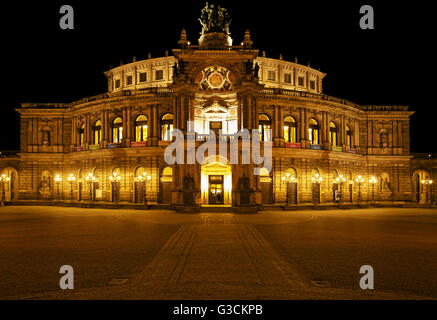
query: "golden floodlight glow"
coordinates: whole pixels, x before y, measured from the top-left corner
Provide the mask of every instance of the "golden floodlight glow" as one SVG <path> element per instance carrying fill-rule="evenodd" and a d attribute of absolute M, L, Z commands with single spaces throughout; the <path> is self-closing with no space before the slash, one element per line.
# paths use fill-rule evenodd
<path fill-rule="evenodd" d="M 225 159 L 221 159 L 217 155 L 214 162 L 208 162 L 202 166 L 201 171 L 201 194 L 202 204 L 208 204 L 209 200 L 209 175 L 219 175 L 223 176 L 224 205 L 228 205 L 232 204 L 232 170 L 230 165 L 228 165 Z"/>

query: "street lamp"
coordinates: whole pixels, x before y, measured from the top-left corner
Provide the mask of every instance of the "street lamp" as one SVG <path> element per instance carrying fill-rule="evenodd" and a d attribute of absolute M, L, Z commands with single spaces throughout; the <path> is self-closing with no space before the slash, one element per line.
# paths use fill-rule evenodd
<path fill-rule="evenodd" d="M 90 173 L 85 177 L 88 182 L 89 182 L 90 186 L 89 185 L 90 191 L 90 201 L 94 201 L 93 196 L 92 189 L 92 185 L 95 180 L 95 178 L 92 173 Z"/>
<path fill-rule="evenodd" d="M 337 184 L 341 185 L 340 186 L 340 191 L 339 189 L 340 193 L 339 202 L 342 201 L 342 197 L 343 185 L 346 181 L 346 179 L 341 173 L 336 179 Z"/>
<path fill-rule="evenodd" d="M 430 185 L 430 189 L 429 191 L 427 187 L 425 194 L 426 198 L 426 203 L 430 202 L 429 201 L 429 193 L 431 193 L 431 205 L 433 201 L 432 187 L 433 181 L 434 180 L 420 180 L 424 188 L 426 184 L 427 185 Z"/>
<path fill-rule="evenodd" d="M 76 179 L 76 177 L 72 174 L 70 174 L 67 179 L 70 183 L 70 191 L 71 201 L 74 202 L 73 193 L 73 184 Z"/>
<path fill-rule="evenodd" d="M 115 198 L 115 201 L 118 205 L 119 199 L 119 190 L 116 185 L 116 183 L 119 183 L 121 179 L 121 176 L 116 173 L 118 172 L 114 172 L 109 178 L 111 182 L 112 186 L 113 195 L 112 198 L 113 203 Z M 115 197 L 114 198 L 114 189 L 117 193 Z"/>
<path fill-rule="evenodd" d="M 365 182 L 364 181 L 364 180 L 360 174 L 355 180 L 356 183 L 358 183 L 358 202 L 362 201 L 361 200 L 361 183 Z"/>
<path fill-rule="evenodd" d="M 322 179 L 321 175 L 320 177 L 319 174 L 316 174 L 313 178 L 312 176 L 312 181 L 315 183 L 321 183 Z"/>
<path fill-rule="evenodd" d="M 0 180 L 2 183 L 2 195 L 1 206 L 4 206 L 5 201 L 6 203 L 5 192 L 5 184 L 9 182 L 10 178 L 8 177 L 4 174 L 2 174 L 0 178 Z"/>
<path fill-rule="evenodd" d="M 373 175 L 369 180 L 370 183 L 372 187 L 372 202 L 374 202 L 374 189 L 375 185 L 377 182 L 376 178 Z"/>
<path fill-rule="evenodd" d="M 58 174 L 57 173 L 54 179 L 57 185 L 57 191 L 58 197 L 58 201 L 60 201 L 60 183 L 62 180 L 61 176 Z"/>

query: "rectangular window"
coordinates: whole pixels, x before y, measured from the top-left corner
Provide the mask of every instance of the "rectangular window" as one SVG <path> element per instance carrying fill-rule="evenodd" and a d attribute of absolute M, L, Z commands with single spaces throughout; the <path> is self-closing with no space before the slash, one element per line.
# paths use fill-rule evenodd
<path fill-rule="evenodd" d="M 300 86 L 304 86 L 304 77 L 298 77 L 298 85 Z"/>
<path fill-rule="evenodd" d="M 126 77 L 126 81 L 127 85 L 131 85 L 132 83 L 132 76 L 131 75 Z"/>
<path fill-rule="evenodd" d="M 275 81 L 275 71 L 268 71 L 268 80 L 273 81 Z"/>
<path fill-rule="evenodd" d="M 310 88 L 311 90 L 315 90 L 315 82 L 316 81 L 312 80 L 310 82 Z"/>
<path fill-rule="evenodd" d="M 146 82 L 147 80 L 147 73 L 143 72 L 142 72 L 140 73 L 139 74 L 139 82 Z"/>
<path fill-rule="evenodd" d="M 287 83 L 291 83 L 291 74 L 289 73 L 285 73 L 284 76 L 284 82 Z"/>
<path fill-rule="evenodd" d="M 136 142 L 147 141 L 148 127 L 147 125 L 141 125 L 135 127 L 136 133 L 135 138 L 136 136 Z"/>
<path fill-rule="evenodd" d="M 119 88 L 120 86 L 120 79 L 116 79 L 115 82 L 115 88 Z"/>
<path fill-rule="evenodd" d="M 171 141 L 172 139 L 173 124 L 165 124 L 163 125 L 162 126 L 162 140 L 165 141 Z"/>
<path fill-rule="evenodd" d="M 288 126 L 284 126 L 284 141 L 286 142 L 290 142 L 289 131 L 290 127 Z"/>
<path fill-rule="evenodd" d="M 163 70 L 156 70 L 155 79 L 158 80 L 162 80 L 163 78 Z"/>

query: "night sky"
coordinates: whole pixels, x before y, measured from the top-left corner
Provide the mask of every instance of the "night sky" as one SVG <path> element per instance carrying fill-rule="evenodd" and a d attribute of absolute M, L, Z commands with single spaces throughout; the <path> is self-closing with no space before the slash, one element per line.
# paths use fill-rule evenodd
<path fill-rule="evenodd" d="M 437 144 L 430 138 L 435 136 L 435 121 L 431 115 L 435 105 L 435 47 L 435 20 L 430 5 L 405 4 L 393 1 L 343 1 L 218 1 L 232 12 L 231 34 L 235 44 L 240 44 L 246 28 L 250 30 L 255 48 L 266 52 L 267 57 L 278 58 L 281 52 L 285 60 L 294 61 L 295 56 L 302 65 L 309 63 L 327 74 L 324 83 L 324 93 L 360 104 L 379 105 L 408 105 L 417 113 L 412 117 L 411 138 L 412 152 L 437 152 Z M 107 91 L 107 83 L 103 72 L 120 64 L 131 62 L 134 55 L 139 60 L 146 58 L 149 51 L 155 57 L 164 56 L 164 51 L 176 48 L 181 29 L 186 28 L 190 42 L 196 45 L 201 27 L 197 19 L 206 1 L 87 1 L 63 1 L 15 1 L 11 4 L 2 4 L 1 30 L 2 72 L 2 120 L 0 150 L 19 149 L 19 126 L 18 115 L 14 110 L 23 102 L 70 102 Z M 73 5 L 75 15 L 75 30 L 61 30 L 59 26 L 59 8 L 65 4 Z M 375 30 L 361 30 L 359 26 L 359 8 L 367 3 L 375 9 Z"/>

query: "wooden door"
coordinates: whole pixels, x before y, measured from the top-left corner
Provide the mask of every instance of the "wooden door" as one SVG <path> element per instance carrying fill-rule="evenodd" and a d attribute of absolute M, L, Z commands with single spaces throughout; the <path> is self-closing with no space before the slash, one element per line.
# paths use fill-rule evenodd
<path fill-rule="evenodd" d="M 297 204 L 297 183 L 295 182 L 287 182 L 287 203 L 290 204 Z"/>

